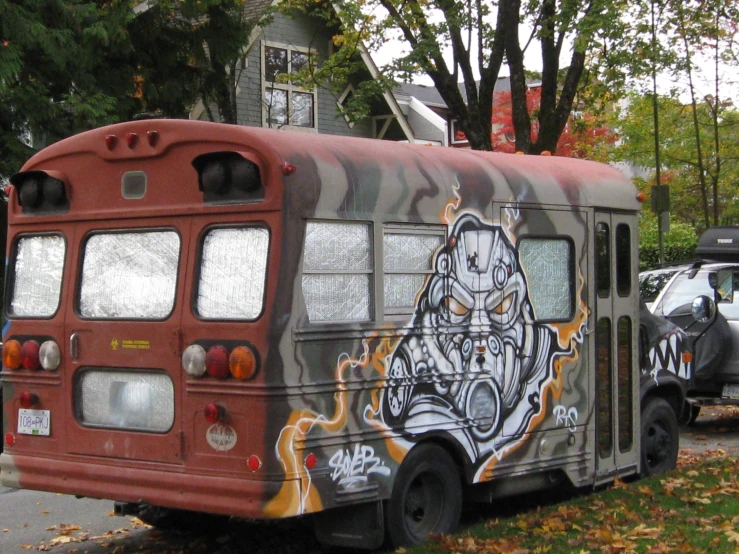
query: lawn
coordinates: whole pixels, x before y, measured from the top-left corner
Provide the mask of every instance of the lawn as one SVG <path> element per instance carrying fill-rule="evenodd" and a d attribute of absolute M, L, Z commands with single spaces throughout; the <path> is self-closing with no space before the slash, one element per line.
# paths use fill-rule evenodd
<path fill-rule="evenodd" d="M 534 507 L 480 521 L 454 537 L 440 537 L 425 546 L 396 550 L 401 554 L 444 553 L 536 554 L 540 553 L 609 554 L 645 553 L 652 554 L 675 553 L 739 553 L 739 458 L 725 455 L 719 450 L 698 456 L 681 457 L 679 468 L 666 474 L 630 483 L 617 481 L 612 487 L 541 507 Z"/>

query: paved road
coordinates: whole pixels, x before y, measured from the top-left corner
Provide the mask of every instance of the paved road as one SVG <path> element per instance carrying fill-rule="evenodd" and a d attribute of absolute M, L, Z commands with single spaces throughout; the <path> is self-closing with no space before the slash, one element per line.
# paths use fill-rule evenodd
<path fill-rule="evenodd" d="M 47 550 L 58 553 L 99 554 L 232 554 L 246 552 L 253 554 L 265 553 L 298 554 L 322 552 L 306 522 L 297 521 L 261 524 L 238 521 L 215 525 L 211 522 L 205 522 L 188 533 L 158 531 L 142 524 L 134 518 L 113 516 L 111 501 L 79 499 L 70 496 L 10 489 L 0 487 L 0 554 L 17 554 Z M 681 432 L 681 463 L 691 463 L 697 456 L 727 453 L 739 456 L 739 408 L 705 408 L 693 426 Z"/>

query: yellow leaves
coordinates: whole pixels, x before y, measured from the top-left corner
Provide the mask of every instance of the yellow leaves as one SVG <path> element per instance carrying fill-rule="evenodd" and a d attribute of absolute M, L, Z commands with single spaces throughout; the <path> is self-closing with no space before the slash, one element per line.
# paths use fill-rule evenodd
<path fill-rule="evenodd" d="M 724 533 L 728 538 L 729 542 L 735 543 L 739 546 L 739 532 L 737 532 L 733 530 L 728 530 Z"/>

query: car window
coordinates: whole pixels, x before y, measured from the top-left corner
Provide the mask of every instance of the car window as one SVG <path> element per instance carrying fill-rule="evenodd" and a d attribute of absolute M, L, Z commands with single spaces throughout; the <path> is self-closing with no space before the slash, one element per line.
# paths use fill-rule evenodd
<path fill-rule="evenodd" d="M 664 294 L 658 307 L 654 312 L 663 315 L 669 315 L 677 309 L 682 306 L 691 304 L 695 297 L 701 295 L 706 295 L 713 298 L 714 294 L 708 282 L 708 272 L 700 272 L 692 279 L 688 278 L 689 273 L 687 271 L 678 275 Z M 732 302 L 719 302 L 718 307 L 721 314 L 728 319 L 739 319 L 739 298 L 735 295 Z"/>
<path fill-rule="evenodd" d="M 653 302 L 659 294 L 662 289 L 672 277 L 675 273 L 675 271 L 663 271 L 665 272 L 660 272 L 641 274 L 639 280 L 639 289 L 640 297 L 646 302 Z"/>

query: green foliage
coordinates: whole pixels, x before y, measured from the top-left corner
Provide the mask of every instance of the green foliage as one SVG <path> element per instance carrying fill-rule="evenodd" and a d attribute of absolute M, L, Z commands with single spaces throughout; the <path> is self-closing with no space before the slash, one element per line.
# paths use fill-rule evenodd
<path fill-rule="evenodd" d="M 664 255 L 665 263 L 689 262 L 696 259 L 695 251 L 698 239 L 694 226 L 680 222 L 673 216 L 670 222 L 670 231 L 664 234 Z M 659 264 L 659 239 L 657 218 L 652 212 L 644 211 L 639 215 L 639 270 L 642 271 L 654 268 Z"/>

